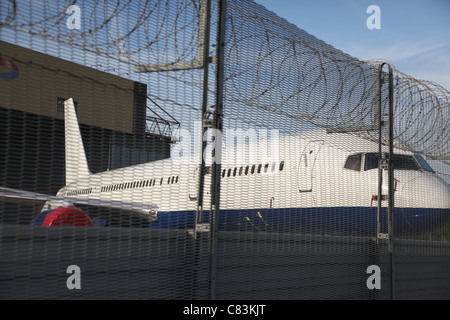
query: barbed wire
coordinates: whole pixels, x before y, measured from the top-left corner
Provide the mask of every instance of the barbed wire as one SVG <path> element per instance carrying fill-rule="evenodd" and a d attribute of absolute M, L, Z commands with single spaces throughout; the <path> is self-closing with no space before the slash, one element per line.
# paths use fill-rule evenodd
<path fill-rule="evenodd" d="M 260 108 L 321 127 L 344 131 L 350 128 L 367 128 L 375 124 L 375 116 L 379 86 L 381 85 L 381 105 L 383 113 L 387 113 L 388 101 L 388 86 L 383 83 L 379 84 L 379 68 L 382 63 L 388 63 L 393 70 L 394 86 L 394 136 L 398 146 L 450 164 L 450 92 L 440 85 L 430 81 L 417 79 L 396 69 L 392 63 L 382 59 L 366 61 L 359 60 L 327 44 L 251 1 L 229 1 L 228 16 L 229 22 L 226 59 L 227 79 L 226 85 L 227 95 L 230 100 L 241 104 Z M 355 133 L 378 142 L 378 130 L 368 130 Z"/>
<path fill-rule="evenodd" d="M 244 107 L 253 107 L 321 127 L 338 129 L 352 127 L 363 127 L 373 124 L 375 106 L 377 102 L 378 76 L 377 66 L 386 61 L 382 60 L 363 61 L 346 54 L 311 35 L 250 0 L 229 1 L 228 13 L 225 69 L 226 73 L 226 102 Z M 87 2 L 39 0 L 30 5 L 28 1 L 11 0 L 0 4 L 0 27 L 36 35 L 75 46 L 94 53 L 121 60 L 134 65 L 172 63 L 194 60 L 198 45 L 200 0 L 122 1 L 108 2 L 97 0 Z M 397 70 L 393 64 L 389 63 L 394 72 L 394 124 L 395 138 L 406 148 L 430 157 L 450 163 L 449 133 L 450 113 L 450 92 L 438 84 L 425 80 L 419 80 Z M 67 26 L 67 19 L 72 15 L 65 10 L 71 5 L 78 5 L 81 10 L 82 27 L 78 30 L 70 30 Z M 190 71 L 175 71 L 166 74 L 176 79 L 201 85 L 201 78 L 183 79 L 183 74 Z M 383 111 L 387 106 L 387 91 L 384 85 L 381 96 Z M 376 139 L 376 132 L 367 131 L 359 134 L 371 139 Z"/>
<path fill-rule="evenodd" d="M 87 50 L 113 58 L 121 59 L 128 62 L 141 63 L 140 53 L 145 53 L 146 63 L 157 63 L 183 61 L 188 60 L 195 52 L 197 43 L 198 27 L 199 1 L 193 0 L 123 1 L 119 0 L 106 2 L 102 0 L 82 1 L 71 0 L 57 1 L 46 0 L 33 2 L 18 0 L 10 0 L 0 4 L 0 27 L 6 27 L 34 35 L 40 35 L 46 38 L 65 43 Z M 81 21 L 79 28 L 67 26 L 76 20 Z M 79 7 L 79 12 L 71 11 L 69 6 L 75 6 Z"/>
<path fill-rule="evenodd" d="M 450 92 L 439 84 L 431 81 L 417 79 L 396 69 L 394 65 L 387 60 L 377 59 L 366 62 L 373 65 L 379 65 L 384 62 L 388 62 L 393 70 L 394 78 L 394 106 L 395 122 L 394 120 L 395 137 L 406 144 L 408 149 L 424 154 L 433 159 L 441 160 L 450 164 L 450 132 L 449 128 L 450 120 Z"/>

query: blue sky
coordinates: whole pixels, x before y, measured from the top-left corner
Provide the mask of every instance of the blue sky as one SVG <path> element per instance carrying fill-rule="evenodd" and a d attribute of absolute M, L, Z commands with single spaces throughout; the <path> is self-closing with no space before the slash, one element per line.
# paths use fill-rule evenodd
<path fill-rule="evenodd" d="M 353 56 L 364 60 L 382 58 L 391 61 L 397 69 L 416 78 L 434 81 L 450 91 L 450 0 L 313 0 L 254 0 L 281 17 L 320 39 Z M 367 29 L 366 22 L 371 15 L 365 12 L 370 5 L 378 5 L 381 11 L 381 29 Z"/>

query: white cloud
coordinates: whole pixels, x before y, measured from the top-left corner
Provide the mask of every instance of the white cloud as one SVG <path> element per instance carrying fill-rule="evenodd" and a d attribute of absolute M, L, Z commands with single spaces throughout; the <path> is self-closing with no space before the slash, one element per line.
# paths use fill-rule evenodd
<path fill-rule="evenodd" d="M 378 43 L 374 43 L 370 45 L 353 43 L 341 49 L 351 55 L 364 60 L 377 59 L 384 59 L 393 63 L 399 70 L 416 78 L 435 82 L 450 90 L 450 39 L 443 39 L 439 36 L 431 37 L 417 41 L 406 39 L 383 47 Z"/>

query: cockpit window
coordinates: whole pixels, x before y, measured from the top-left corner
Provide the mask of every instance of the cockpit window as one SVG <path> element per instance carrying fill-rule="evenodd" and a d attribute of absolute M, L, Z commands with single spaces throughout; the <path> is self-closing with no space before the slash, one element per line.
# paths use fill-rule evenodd
<path fill-rule="evenodd" d="M 393 159 L 393 165 L 394 169 L 399 170 L 419 170 L 423 169 L 428 171 L 430 170 L 421 167 L 423 164 L 416 160 L 415 156 L 407 155 L 394 154 Z M 367 153 L 365 156 L 365 161 L 364 170 L 369 170 L 373 169 L 378 168 L 378 153 Z M 388 154 L 385 154 L 387 159 Z M 426 163 L 425 160 L 422 161 Z M 428 164 L 427 165 L 429 168 Z"/>
<path fill-rule="evenodd" d="M 345 168 L 357 171 L 360 171 L 361 169 L 361 159 L 362 155 L 361 154 L 358 154 L 354 155 L 350 155 L 347 159 L 345 164 L 344 167 Z"/>
<path fill-rule="evenodd" d="M 433 172 L 434 174 L 434 170 L 431 167 L 422 156 L 418 154 L 414 154 L 414 156 L 416 159 L 420 164 L 425 171 Z"/>

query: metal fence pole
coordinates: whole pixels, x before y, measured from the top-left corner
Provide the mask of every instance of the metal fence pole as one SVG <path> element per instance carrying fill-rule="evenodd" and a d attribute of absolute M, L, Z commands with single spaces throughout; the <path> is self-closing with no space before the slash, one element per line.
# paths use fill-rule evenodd
<path fill-rule="evenodd" d="M 199 59 L 202 59 L 203 67 L 203 82 L 202 105 L 202 123 L 201 142 L 202 146 L 201 150 L 200 161 L 199 180 L 197 196 L 197 211 L 196 224 L 203 223 L 203 206 L 204 184 L 204 180 L 206 172 L 206 167 L 204 155 L 204 151 L 208 145 L 204 138 L 209 126 L 208 120 L 209 122 L 208 103 L 209 61 L 210 31 L 211 1 L 209 0 L 202 0 L 199 17 L 199 30 L 203 30 L 203 32 L 199 32 L 199 39 L 201 34 L 203 37 L 203 45 L 200 38 L 198 46 L 202 46 L 204 50 L 199 50 L 202 55 Z"/>
<path fill-rule="evenodd" d="M 382 127 L 387 124 L 382 121 L 382 108 L 381 103 L 382 87 L 384 80 L 383 68 L 385 64 L 388 65 L 389 71 L 387 75 L 388 77 L 388 123 L 388 155 L 387 159 L 388 183 L 388 205 L 387 209 L 388 219 L 388 228 L 387 232 L 388 240 L 388 248 L 390 259 L 390 281 L 391 299 L 395 298 L 394 289 L 394 175 L 393 156 L 394 158 L 393 123 L 393 71 L 391 66 L 386 63 L 382 63 L 379 67 L 379 108 L 378 112 L 379 132 L 379 170 L 378 193 L 378 233 L 377 237 L 380 237 L 381 209 L 382 205 L 382 190 L 383 172 L 385 164 L 382 152 Z"/>
<path fill-rule="evenodd" d="M 216 95 L 213 124 L 215 130 L 213 143 L 214 149 L 212 168 L 211 197 L 210 224 L 210 300 L 216 299 L 216 281 L 217 259 L 217 247 L 218 241 L 217 236 L 220 211 L 220 198 L 221 166 L 222 128 L 223 106 L 224 69 L 224 56 L 225 36 L 227 0 L 219 0 L 218 15 L 217 45 L 216 56 L 217 54 L 216 76 Z"/>
<path fill-rule="evenodd" d="M 393 159 L 394 155 L 393 146 L 393 92 L 393 72 L 391 67 L 389 65 L 389 151 L 388 174 L 388 222 L 389 244 L 389 250 L 391 258 L 391 297 L 393 300 L 395 296 L 394 293 L 394 232 L 394 172 Z"/>
<path fill-rule="evenodd" d="M 381 242 L 380 241 L 381 225 L 382 203 L 383 198 L 382 193 L 383 171 L 383 164 L 382 141 L 382 129 L 383 125 L 382 112 L 382 100 L 381 98 L 383 78 L 382 75 L 382 69 L 383 65 L 378 66 L 378 84 L 379 82 L 377 95 L 378 101 L 378 107 L 377 105 L 378 117 L 377 121 L 378 127 L 378 184 L 377 207 L 377 243 Z"/>

